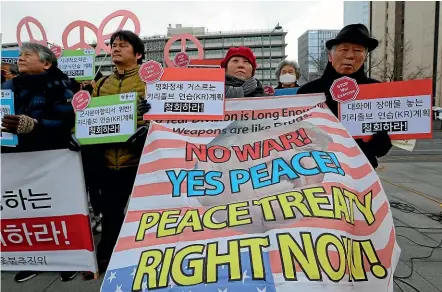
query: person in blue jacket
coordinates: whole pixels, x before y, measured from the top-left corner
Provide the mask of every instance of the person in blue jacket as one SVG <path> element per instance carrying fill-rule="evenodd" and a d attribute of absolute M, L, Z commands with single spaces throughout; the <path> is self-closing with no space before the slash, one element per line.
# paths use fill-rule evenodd
<path fill-rule="evenodd" d="M 32 43 L 25 43 L 21 46 L 18 64 L 20 75 L 2 84 L 2 90 L 10 89 L 14 94 L 15 115 L 4 115 L 1 124 L 1 131 L 17 134 L 18 138 L 18 147 L 2 147 L 2 152 L 20 152 L 41 151 L 68 148 L 72 150 L 71 130 L 75 122 L 75 114 L 71 104 L 73 94 L 69 89 L 70 81 L 67 75 L 57 68 L 57 59 L 52 51 L 43 45 Z M 36 276 L 39 272 L 33 271 L 20 271 L 14 278 L 16 282 L 24 282 Z M 78 272 L 72 271 L 61 272 L 61 281 L 68 281 L 74 278 Z"/>
<path fill-rule="evenodd" d="M 11 148 L 3 147 L 1 152 L 23 152 L 67 148 L 71 137 L 71 131 L 75 122 L 75 114 L 71 104 L 73 94 L 70 89 L 70 79 L 57 66 L 57 59 L 52 51 L 48 48 L 39 44 L 31 43 L 25 43 L 21 46 L 18 64 L 20 75 L 2 84 L 2 90 L 12 90 L 14 94 L 15 115 L 5 115 L 2 120 L 2 131 L 17 134 L 19 143 L 17 147 Z"/>

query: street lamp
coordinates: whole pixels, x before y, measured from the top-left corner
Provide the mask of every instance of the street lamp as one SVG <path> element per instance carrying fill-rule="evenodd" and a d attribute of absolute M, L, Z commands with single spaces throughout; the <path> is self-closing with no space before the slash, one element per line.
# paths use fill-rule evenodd
<path fill-rule="evenodd" d="M 270 74 L 269 85 L 272 86 L 271 82 L 272 76 L 272 50 L 271 44 L 272 38 L 272 33 L 277 30 L 281 30 L 282 28 L 283 27 L 279 25 L 279 21 L 276 26 L 274 28 L 270 33 L 269 37 L 270 39 L 269 48 L 270 46 L 270 55 L 269 53 L 270 68 L 269 66 Z"/>

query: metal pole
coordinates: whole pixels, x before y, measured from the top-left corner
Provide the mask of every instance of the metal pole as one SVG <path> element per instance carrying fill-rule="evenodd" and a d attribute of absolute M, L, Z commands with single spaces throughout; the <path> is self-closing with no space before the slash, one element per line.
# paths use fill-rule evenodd
<path fill-rule="evenodd" d="M 269 85 L 272 86 L 271 79 L 272 81 L 272 53 L 271 48 L 272 50 L 271 44 L 272 38 L 272 34 L 275 30 L 274 28 L 269 35 L 270 39 L 269 47 L 270 47 L 269 61 L 270 61 L 269 69 L 270 73 L 269 80 Z"/>
<path fill-rule="evenodd" d="M 372 1 L 369 1 L 369 24 L 370 34 L 372 34 L 372 15 L 373 5 Z M 371 78 L 371 72 L 372 56 L 370 52 L 368 60 L 369 67 L 368 74 L 369 78 Z"/>
<path fill-rule="evenodd" d="M 433 102 L 433 106 L 435 106 L 435 102 L 437 85 L 438 75 L 437 77 L 438 57 L 438 48 L 439 42 L 438 44 L 439 36 L 439 21 L 440 7 L 440 3 L 439 1 L 435 1 L 435 21 L 434 34 L 433 63 L 433 71 L 432 86 Z"/>
<path fill-rule="evenodd" d="M 97 68 L 96 73 L 94 77 L 95 78 L 100 70 L 102 66 L 108 55 L 107 51 L 106 53 L 100 64 L 98 70 Z"/>

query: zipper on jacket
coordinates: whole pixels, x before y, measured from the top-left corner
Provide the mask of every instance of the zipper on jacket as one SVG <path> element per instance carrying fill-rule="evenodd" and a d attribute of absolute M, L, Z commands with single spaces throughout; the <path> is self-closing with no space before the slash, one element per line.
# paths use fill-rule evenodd
<path fill-rule="evenodd" d="M 124 70 L 123 75 L 122 77 L 119 73 L 118 76 L 119 74 L 119 79 L 118 94 L 122 93 L 121 92 L 122 84 L 124 80 L 125 76 L 126 70 Z M 119 169 L 119 165 L 118 160 L 119 159 L 118 154 L 118 147 L 116 147 L 115 150 L 116 166 L 117 171 Z"/>

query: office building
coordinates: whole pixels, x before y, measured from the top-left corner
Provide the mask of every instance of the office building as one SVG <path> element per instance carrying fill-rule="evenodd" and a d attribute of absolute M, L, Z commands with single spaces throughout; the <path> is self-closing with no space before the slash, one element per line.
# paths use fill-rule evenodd
<path fill-rule="evenodd" d="M 264 85 L 269 85 L 270 81 L 273 86 L 277 86 L 277 80 L 273 73 L 280 62 L 287 57 L 285 50 L 286 45 L 285 38 L 287 32 L 280 30 L 230 31 L 232 32 L 218 31 L 210 32 L 203 27 L 185 27 L 178 24 L 174 27 L 170 26 L 167 29 L 167 35 L 156 35 L 148 37 L 141 37 L 145 45 L 146 53 L 146 60 L 155 60 L 163 64 L 164 56 L 164 47 L 171 36 L 186 33 L 192 34 L 199 40 L 203 47 L 205 59 L 222 59 L 225 55 L 231 46 L 247 46 L 251 48 L 257 59 L 257 69 L 255 75 Z M 103 53 L 96 56 L 96 67 L 105 75 L 111 74 L 113 68 L 110 57 Z M 198 52 L 196 47 L 190 40 L 186 40 L 186 53 L 191 57 L 197 56 Z M 172 45 L 169 55 L 170 60 L 173 60 L 175 55 L 181 51 L 181 41 L 179 40 Z M 17 44 L 10 44 L 2 45 L 2 47 L 17 48 Z"/>
<path fill-rule="evenodd" d="M 433 93 L 435 97 L 435 106 L 441 106 L 441 84 L 442 60 L 441 17 L 440 2 L 436 1 L 372 1 L 370 5 L 370 28 L 372 35 L 380 41 L 379 47 L 371 53 L 369 76 L 384 81 L 391 81 L 429 78 L 433 77 Z"/>
<path fill-rule="evenodd" d="M 257 69 L 254 76 L 267 86 L 271 80 L 272 85 L 276 85 L 277 81 L 274 75 L 274 71 L 279 63 L 287 57 L 285 50 L 286 45 L 285 38 L 287 32 L 275 30 L 237 31 L 233 31 L 229 32 L 219 31 L 210 32 L 203 27 L 184 27 L 178 24 L 174 27 L 168 26 L 167 35 L 161 36 L 154 36 L 143 38 L 146 49 L 146 59 L 154 60 L 163 63 L 164 57 L 164 47 L 171 36 L 185 33 L 189 33 L 195 36 L 203 46 L 205 59 L 220 59 L 224 57 L 230 47 L 235 46 L 247 46 L 251 48 L 257 59 Z M 195 45 L 192 41 L 186 40 L 186 52 L 190 57 L 194 57 L 199 54 Z M 181 51 L 181 41 L 179 40 L 172 45 L 169 55 L 170 60 L 173 60 L 176 54 Z M 111 64 L 110 61 L 103 63 L 103 70 L 109 73 Z M 97 56 L 97 60 L 101 60 L 105 56 Z"/>
<path fill-rule="evenodd" d="M 365 24 L 368 28 L 369 24 L 369 1 L 344 1 L 344 26 L 351 24 L 360 23 Z"/>
<path fill-rule="evenodd" d="M 301 70 L 302 78 L 301 76 L 300 84 L 317 79 L 321 76 L 328 62 L 328 51 L 325 45 L 326 41 L 334 38 L 338 34 L 339 30 L 308 30 L 298 38 L 298 60 Z"/>

